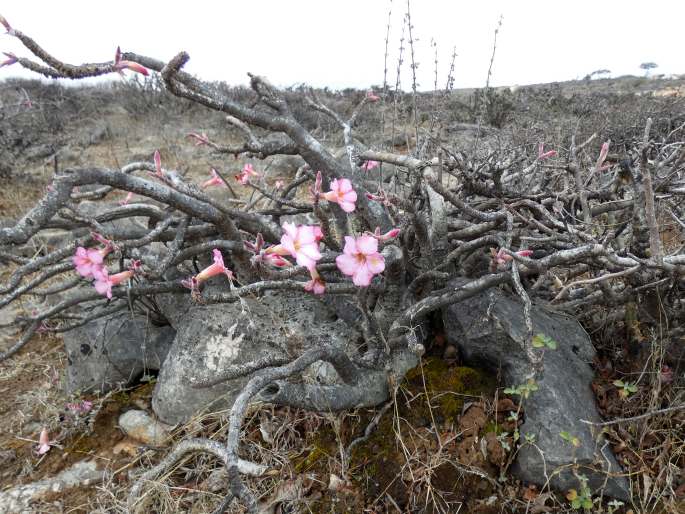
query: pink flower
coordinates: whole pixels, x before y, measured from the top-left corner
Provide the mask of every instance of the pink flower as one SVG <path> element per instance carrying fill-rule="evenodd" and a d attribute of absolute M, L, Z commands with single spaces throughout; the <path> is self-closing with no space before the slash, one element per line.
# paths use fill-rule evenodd
<path fill-rule="evenodd" d="M 604 171 L 610 168 L 610 165 L 603 165 L 606 158 L 608 154 L 609 146 L 609 142 L 604 142 L 600 150 L 600 154 L 596 163 L 596 169 L 599 171 Z"/>
<path fill-rule="evenodd" d="M 383 204 L 383 205 L 390 206 L 390 202 L 389 199 L 386 194 L 383 190 L 379 190 L 376 194 L 368 193 L 367 191 L 366 196 L 369 200 L 376 201 L 377 201 Z"/>
<path fill-rule="evenodd" d="M 6 66 L 8 66 L 14 64 L 18 62 L 18 58 L 13 53 L 3 52 L 4 55 L 8 58 L 0 63 L 0 68 Z"/>
<path fill-rule="evenodd" d="M 104 249 L 98 249 L 91 248 L 87 249 L 83 247 L 78 247 L 72 259 L 76 270 L 82 277 L 91 279 L 93 278 L 98 279 L 102 274 L 104 257 L 110 252 L 111 248 L 106 246 Z"/>
<path fill-rule="evenodd" d="M 289 255 L 295 258 L 298 265 L 304 266 L 311 270 L 316 265 L 316 261 L 322 257 L 318 247 L 323 234 L 319 226 L 301 225 L 296 227 L 294 224 L 285 222 L 283 225 L 284 233 L 281 239 L 281 244 L 270 247 L 266 250 L 265 254 Z"/>
<path fill-rule="evenodd" d="M 187 137 L 195 139 L 195 146 L 199 146 L 206 145 L 210 144 L 208 137 L 205 133 L 197 134 L 199 133 L 188 133 Z"/>
<path fill-rule="evenodd" d="M 331 191 L 319 195 L 323 198 L 331 202 L 338 203 L 345 212 L 353 212 L 355 209 L 355 203 L 357 199 L 357 193 L 355 192 L 349 179 L 334 179 L 331 183 Z"/>
<path fill-rule="evenodd" d="M 90 411 L 93 406 L 93 402 L 87 400 L 83 400 L 85 401 L 74 403 L 67 403 L 66 408 L 76 414 L 86 413 Z"/>
<path fill-rule="evenodd" d="M 491 254 L 493 258 L 493 264 L 495 268 L 496 268 L 505 264 L 514 258 L 501 248 L 497 251 L 491 248 Z M 525 257 L 530 257 L 534 254 L 533 250 L 521 250 L 513 253 L 518 256 Z"/>
<path fill-rule="evenodd" d="M 248 163 L 244 165 L 244 167 L 242 171 L 239 175 L 235 175 L 235 179 L 243 185 L 246 185 L 248 182 L 250 177 L 253 176 L 257 177 L 261 175 L 254 170 L 252 165 Z"/>
<path fill-rule="evenodd" d="M 103 267 L 102 269 L 102 273 L 98 278 L 97 276 L 94 285 L 97 292 L 102 295 L 107 296 L 108 300 L 112 298 L 112 287 L 120 284 L 132 278 L 134 274 L 134 270 L 129 270 L 110 276 L 108 274 L 108 270 Z"/>
<path fill-rule="evenodd" d="M 337 266 L 342 273 L 346 275 L 351 276 L 355 285 L 363 287 L 369 285 L 374 275 L 382 272 L 385 268 L 384 257 L 378 251 L 378 240 L 369 236 L 361 236 L 356 239 L 350 236 L 345 236 L 345 242 L 344 253 L 335 258 Z"/>
<path fill-rule="evenodd" d="M 40 434 L 39 438 L 38 447 L 36 450 L 38 455 L 42 455 L 48 452 L 51 448 L 51 444 L 49 440 L 49 436 L 47 428 L 43 428 Z"/>
<path fill-rule="evenodd" d="M 540 141 L 538 148 L 538 159 L 540 160 L 544 160 L 548 158 L 554 157 L 558 154 L 555 150 L 551 150 L 546 152 L 544 150 L 544 143 Z"/>
<path fill-rule="evenodd" d="M 268 253 L 268 251 L 263 251 L 264 244 L 264 240 L 262 235 L 259 232 L 254 243 L 247 241 L 243 242 L 246 249 L 256 255 L 252 258 L 252 262 L 262 262 L 275 267 L 283 267 L 292 266 L 292 264 L 281 256 L 276 253 Z"/>
<path fill-rule="evenodd" d="M 123 206 L 128 204 L 131 200 L 133 197 L 133 193 L 129 191 L 125 198 L 118 203 Z"/>
<path fill-rule="evenodd" d="M 292 266 L 292 263 L 278 254 L 271 254 L 265 253 L 261 255 L 261 258 L 265 263 L 275 267 L 283 268 L 284 267 L 288 267 Z"/>
<path fill-rule="evenodd" d="M 367 172 L 378 167 L 380 165 L 379 161 L 369 160 L 367 161 L 361 166 L 362 170 L 367 171 Z"/>
<path fill-rule="evenodd" d="M 146 76 L 149 74 L 147 69 L 141 65 L 137 63 L 131 61 L 121 60 L 121 54 L 120 47 L 117 47 L 115 54 L 113 69 L 119 73 L 122 77 L 124 76 L 123 71 L 124 69 L 128 69 Z"/>
<path fill-rule="evenodd" d="M 278 190 L 282 189 L 284 186 L 284 181 L 279 179 L 280 180 L 276 180 L 274 186 L 275 189 Z"/>
<path fill-rule="evenodd" d="M 264 245 L 264 239 L 261 233 L 258 233 L 255 242 L 253 243 L 249 241 L 244 241 L 244 245 L 247 250 L 252 253 L 256 254 L 260 253 Z"/>
<path fill-rule="evenodd" d="M 304 290 L 308 292 L 319 295 L 323 295 L 325 291 L 325 283 L 318 273 L 315 267 L 310 268 L 311 280 L 307 282 L 304 286 Z"/>
<path fill-rule="evenodd" d="M 392 229 L 384 234 L 380 234 L 380 227 L 377 227 L 373 233 L 367 232 L 364 234 L 379 240 L 377 241 L 386 242 L 397 237 L 401 233 L 399 228 Z"/>
<path fill-rule="evenodd" d="M 116 250 L 119 248 L 115 245 L 113 241 L 106 238 L 100 234 L 92 230 L 90 234 L 92 239 L 102 244 L 111 251 L 112 250 Z"/>
<path fill-rule="evenodd" d="M 224 182 L 218 174 L 216 169 L 211 168 L 211 178 L 204 182 L 201 186 L 203 189 L 208 187 L 215 186 L 225 186 Z"/>
<path fill-rule="evenodd" d="M 225 267 L 222 254 L 219 249 L 213 249 L 213 258 L 214 262 L 192 278 L 181 281 L 182 285 L 192 290 L 190 294 L 194 297 L 199 295 L 199 285 L 203 282 L 211 278 L 220 274 L 224 274 L 232 282 L 234 276 L 233 272 Z"/>
<path fill-rule="evenodd" d="M 213 263 L 196 275 L 195 278 L 198 283 L 202 283 L 210 278 L 220 274 L 226 275 L 229 280 L 233 280 L 233 273 L 225 267 L 222 254 L 219 249 L 213 249 Z"/>
<path fill-rule="evenodd" d="M 2 24 L 5 28 L 7 30 L 7 34 L 14 36 L 16 35 L 15 31 L 4 17 L 0 15 L 0 24 Z"/>
<path fill-rule="evenodd" d="M 372 90 L 369 90 L 367 93 L 366 97 L 369 102 L 376 102 L 380 100 L 380 97 L 375 94 Z"/>

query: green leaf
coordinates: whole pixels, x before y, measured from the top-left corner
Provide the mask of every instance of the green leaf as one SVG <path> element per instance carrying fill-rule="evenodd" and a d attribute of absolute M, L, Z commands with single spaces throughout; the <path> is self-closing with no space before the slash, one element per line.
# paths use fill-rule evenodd
<path fill-rule="evenodd" d="M 593 503 L 591 499 L 592 498 L 585 498 L 582 503 L 582 507 L 585 509 L 590 509 L 593 507 Z"/>
<path fill-rule="evenodd" d="M 545 346 L 545 342 L 544 337 L 546 337 L 542 334 L 538 334 L 533 337 L 532 342 L 532 346 L 535 348 L 541 348 Z"/>
<path fill-rule="evenodd" d="M 556 341 L 550 338 L 546 341 L 546 345 L 549 349 L 556 350 L 558 345 Z"/>
<path fill-rule="evenodd" d="M 623 388 L 625 384 L 624 383 L 623 381 L 619 380 L 615 380 L 613 383 L 614 386 L 621 388 Z"/>
<path fill-rule="evenodd" d="M 559 435 L 565 440 L 570 441 L 571 437 L 570 433 L 566 431 L 562 431 Z"/>

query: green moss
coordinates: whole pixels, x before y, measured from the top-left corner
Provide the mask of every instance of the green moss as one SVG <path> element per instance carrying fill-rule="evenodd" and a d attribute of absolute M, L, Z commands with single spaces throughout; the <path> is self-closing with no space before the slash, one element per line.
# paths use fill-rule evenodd
<path fill-rule="evenodd" d="M 495 420 L 489 420 L 483 429 L 483 434 L 486 434 L 491 432 L 497 434 L 495 435 L 499 435 L 505 432 L 502 425 L 497 423 Z"/>
<path fill-rule="evenodd" d="M 297 472 L 306 472 L 314 470 L 321 471 L 326 469 L 326 458 L 337 453 L 337 439 L 332 427 L 325 425 L 318 430 L 309 450 L 305 455 L 293 460 L 293 466 Z"/>
<path fill-rule="evenodd" d="M 127 406 L 130 404 L 131 398 L 130 394 L 124 391 L 120 391 L 113 394 L 110 398 L 111 400 L 121 406 Z"/>
<path fill-rule="evenodd" d="M 450 367 L 444 360 L 437 358 L 428 358 L 423 363 L 412 370 L 407 374 L 405 385 L 411 394 L 422 396 L 421 402 L 414 401 L 407 413 L 413 421 L 420 423 L 430 421 L 432 416 L 437 421 L 454 421 L 460 413 L 466 399 L 470 396 L 490 395 L 495 390 L 495 380 L 484 372 L 467 367 Z"/>
<path fill-rule="evenodd" d="M 484 372 L 466 367 L 450 367 L 444 360 L 437 358 L 428 358 L 419 366 L 409 372 L 402 384 L 402 389 L 397 396 L 399 414 L 401 419 L 400 430 L 408 424 L 417 427 L 431 425 L 434 419 L 437 423 L 455 421 L 460 414 L 465 401 L 471 396 L 492 395 L 496 386 L 495 379 Z M 405 484 L 396 478 L 406 462 L 402 449 L 398 447 L 397 427 L 395 423 L 396 417 L 390 412 L 384 416 L 368 440 L 353 449 L 350 464 L 350 474 L 360 487 L 366 491 L 367 497 L 376 497 L 384 491 L 392 490 L 391 494 L 396 500 L 407 494 Z M 363 420 L 360 426 L 366 426 Z"/>

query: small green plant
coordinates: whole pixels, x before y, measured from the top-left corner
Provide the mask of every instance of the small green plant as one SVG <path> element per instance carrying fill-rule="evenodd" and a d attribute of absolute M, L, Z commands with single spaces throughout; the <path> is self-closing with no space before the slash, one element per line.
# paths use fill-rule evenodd
<path fill-rule="evenodd" d="M 593 501 L 591 495 L 591 491 L 587 484 L 587 477 L 581 475 L 578 476 L 580 483 L 580 492 L 575 489 L 570 489 L 567 493 L 566 498 L 571 504 L 572 508 L 576 509 L 583 508 L 586 512 L 593 508 Z"/>
<path fill-rule="evenodd" d="M 532 342 L 532 346 L 535 348 L 541 348 L 545 347 L 553 350 L 557 349 L 558 345 L 556 341 L 548 336 L 542 333 L 538 333 L 533 337 Z"/>
<path fill-rule="evenodd" d="M 505 394 L 522 396 L 522 398 L 527 399 L 531 393 L 536 391 L 540 388 L 533 379 L 528 379 L 527 383 L 519 385 L 513 388 L 507 388 L 503 390 Z"/>
<path fill-rule="evenodd" d="M 570 443 L 575 447 L 577 448 L 581 445 L 579 438 L 573 435 L 566 431 L 563 431 L 559 434 L 561 438 Z"/>
<path fill-rule="evenodd" d="M 616 386 L 619 390 L 619 395 L 622 399 L 626 399 L 632 394 L 637 392 L 637 384 L 626 382 L 621 381 L 623 380 L 615 380 L 612 385 Z"/>
<path fill-rule="evenodd" d="M 507 440 L 508 434 L 509 436 L 508 432 L 502 432 L 501 434 L 497 435 L 497 439 L 500 443 L 503 449 L 507 451 L 511 451 L 511 446 Z"/>

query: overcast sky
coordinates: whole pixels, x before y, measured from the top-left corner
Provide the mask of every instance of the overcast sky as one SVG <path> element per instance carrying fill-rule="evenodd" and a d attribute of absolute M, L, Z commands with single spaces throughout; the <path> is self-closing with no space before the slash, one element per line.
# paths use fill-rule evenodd
<path fill-rule="evenodd" d="M 186 70 L 208 80 L 223 80 L 231 84 L 246 83 L 246 71 L 269 77 L 273 83 L 284 86 L 305 83 L 316 86 L 365 88 L 383 82 L 384 52 L 388 11 L 392 9 L 387 82 L 395 83 L 400 33 L 407 8 L 406 0 L 329 0 L 176 1 L 116 0 L 105 2 L 92 0 L 46 1 L 25 0 L 2 3 L 0 12 L 15 28 L 29 34 L 55 56 L 70 63 L 111 60 L 118 44 L 125 51 L 131 51 L 166 60 L 182 49 L 192 56 Z M 498 18 L 503 17 L 493 69 L 492 85 L 510 85 L 558 81 L 580 78 L 596 69 L 610 69 L 613 76 L 642 73 L 638 64 L 652 60 L 659 65 L 655 73 L 685 73 L 682 24 L 685 17 L 685 0 L 639 2 L 628 0 L 620 2 L 575 0 L 566 2 L 523 0 L 505 1 L 412 0 L 411 11 L 420 89 L 434 88 L 434 54 L 430 39 L 437 41 L 439 87 L 444 87 L 452 49 L 456 46 L 455 87 L 477 87 L 485 84 Z M 7 35 L 0 36 L 0 50 L 29 56 L 15 39 Z M 408 44 L 401 88 L 411 89 Z M 0 78 L 21 74 L 17 65 L 0 69 Z"/>

